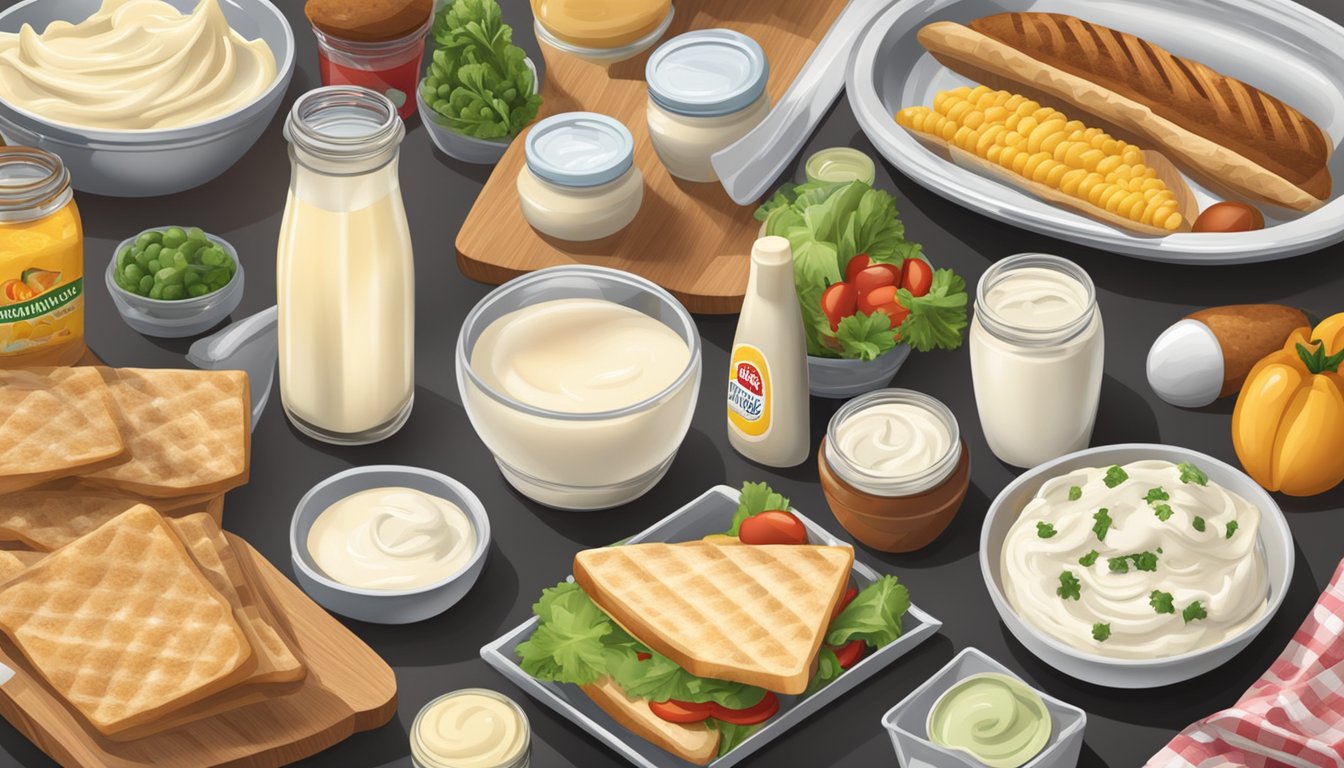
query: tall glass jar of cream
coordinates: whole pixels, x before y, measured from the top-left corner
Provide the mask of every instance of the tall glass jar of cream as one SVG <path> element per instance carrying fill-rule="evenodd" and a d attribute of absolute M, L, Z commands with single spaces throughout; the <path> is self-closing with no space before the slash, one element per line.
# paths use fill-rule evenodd
<path fill-rule="evenodd" d="M 528 134 L 525 143 L 526 164 L 516 180 L 521 209 L 525 218 L 537 232 L 562 240 L 573 241 L 590 241 L 613 235 L 631 223 L 639 211 L 643 197 L 643 176 L 634 164 L 634 141 L 628 129 L 615 118 L 591 112 L 573 112 L 554 115 L 536 124 Z"/>
<path fill-rule="evenodd" d="M 754 39 L 724 28 L 686 32 L 661 45 L 649 58 L 645 71 L 649 97 L 647 111 L 648 129 L 655 151 L 670 174 L 685 181 L 710 182 L 719 179 L 710 161 L 714 154 L 738 141 L 764 119 L 771 107 L 765 91 L 770 68 L 764 51 Z"/>
<path fill-rule="evenodd" d="M 991 450 L 1003 463 L 1028 468 L 1089 445 L 1098 407 L 1104 356 L 1103 326 L 1093 283 L 1085 271 L 1065 258 L 1040 254 L 1020 254 L 991 265 L 978 283 L 969 343 L 974 390 L 982 427 Z"/>

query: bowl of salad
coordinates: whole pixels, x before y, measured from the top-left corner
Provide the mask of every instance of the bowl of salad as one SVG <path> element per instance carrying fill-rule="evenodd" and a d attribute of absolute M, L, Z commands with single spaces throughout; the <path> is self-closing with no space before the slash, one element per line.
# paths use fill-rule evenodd
<path fill-rule="evenodd" d="M 762 222 L 761 234 L 787 237 L 793 250 L 795 281 L 805 327 L 811 394 L 818 397 L 849 398 L 887 386 L 913 350 L 919 352 L 960 347 L 967 322 L 965 281 L 949 269 L 934 269 L 917 244 L 906 241 L 893 196 L 863 181 L 819 182 L 783 185 L 754 215 Z"/>
<path fill-rule="evenodd" d="M 514 137 L 536 118 L 541 103 L 539 77 L 534 63 L 512 40 L 512 29 L 502 21 L 497 0 L 456 0 L 443 6 L 434 19 L 431 35 L 436 45 L 427 71 L 416 93 L 419 113 L 433 143 L 447 155 L 463 162 L 488 165 L 498 162 Z"/>

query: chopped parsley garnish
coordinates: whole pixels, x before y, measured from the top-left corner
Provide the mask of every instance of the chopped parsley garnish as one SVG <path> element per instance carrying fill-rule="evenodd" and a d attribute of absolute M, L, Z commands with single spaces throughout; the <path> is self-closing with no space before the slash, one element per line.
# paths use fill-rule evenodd
<path fill-rule="evenodd" d="M 1185 622 L 1188 623 L 1193 620 L 1202 620 L 1207 618 L 1207 614 L 1200 601 L 1194 601 L 1182 611 L 1182 616 Z"/>
<path fill-rule="evenodd" d="M 1099 541 L 1104 541 L 1107 533 L 1113 522 L 1109 515 L 1107 508 L 1100 508 L 1093 516 L 1095 523 L 1092 529 Z"/>
<path fill-rule="evenodd" d="M 1044 539 L 1048 539 L 1056 535 L 1056 531 L 1053 525 L 1047 522 L 1039 522 L 1036 524 L 1038 537 Z"/>
<path fill-rule="evenodd" d="M 1174 614 L 1175 610 L 1173 602 L 1173 596 L 1171 593 L 1155 590 L 1150 593 L 1150 604 L 1157 614 Z"/>
<path fill-rule="evenodd" d="M 1107 470 L 1103 481 L 1108 488 L 1113 488 L 1128 480 L 1128 475 L 1120 466 L 1116 465 L 1111 467 Z"/>
<path fill-rule="evenodd" d="M 1114 557 L 1107 559 L 1109 571 L 1120 573 L 1128 573 L 1132 562 L 1136 570 L 1141 571 L 1153 572 L 1157 570 L 1158 557 L 1155 553 L 1148 551 Z"/>
<path fill-rule="evenodd" d="M 1239 525 L 1235 520 L 1228 523 L 1226 527 L 1226 534 L 1225 538 L 1230 539 L 1238 529 Z"/>
<path fill-rule="evenodd" d="M 1209 477 L 1195 465 L 1188 463 L 1182 463 L 1177 465 L 1180 475 L 1181 482 L 1187 484 L 1196 484 L 1202 486 L 1207 485 Z"/>
<path fill-rule="evenodd" d="M 1078 559 L 1079 564 L 1086 567 L 1092 566 L 1097 560 L 1099 556 L 1099 552 L 1095 550 L 1092 550 Z"/>
<path fill-rule="evenodd" d="M 1170 499 L 1169 494 L 1160 486 L 1149 490 L 1144 497 L 1144 500 L 1149 503 L 1152 503 L 1156 501 L 1166 501 Z"/>
<path fill-rule="evenodd" d="M 1066 600 L 1070 599 L 1079 600 L 1081 593 L 1081 584 L 1071 571 L 1063 571 L 1059 576 L 1060 586 L 1056 591 L 1058 596 Z"/>
<path fill-rule="evenodd" d="M 1068 499 L 1071 501 L 1075 501 L 1081 498 L 1082 492 L 1082 488 L 1079 486 L 1071 486 L 1068 493 Z"/>
<path fill-rule="evenodd" d="M 1110 637 L 1111 632 L 1109 623 L 1095 623 L 1092 628 L 1092 635 L 1095 640 L 1102 643 Z"/>
<path fill-rule="evenodd" d="M 1203 517 L 1199 516 L 1195 516 L 1192 522 L 1193 527 L 1199 532 L 1206 532 L 1206 523 Z"/>
<path fill-rule="evenodd" d="M 1160 503 L 1153 506 L 1154 513 L 1162 522 L 1166 522 L 1174 513 L 1171 507 L 1168 504 Z"/>

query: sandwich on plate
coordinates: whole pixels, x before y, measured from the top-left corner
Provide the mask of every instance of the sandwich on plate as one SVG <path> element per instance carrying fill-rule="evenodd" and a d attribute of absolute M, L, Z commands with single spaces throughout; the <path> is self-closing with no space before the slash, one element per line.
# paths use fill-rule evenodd
<path fill-rule="evenodd" d="M 741 744 L 781 710 L 781 697 L 806 697 L 832 682 L 870 651 L 894 641 L 901 634 L 901 618 L 910 605 L 907 591 L 893 576 L 884 576 L 861 591 L 850 585 L 853 548 L 809 544 L 805 526 L 789 510 L 788 500 L 761 484 L 746 484 L 731 528 L 724 534 L 682 543 L 644 543 L 580 551 L 574 559 L 574 579 L 545 590 L 534 610 L 540 621 L 532 636 L 518 647 L 522 668 L 537 679 L 577 685 L 620 725 L 688 762 L 703 766 Z"/>

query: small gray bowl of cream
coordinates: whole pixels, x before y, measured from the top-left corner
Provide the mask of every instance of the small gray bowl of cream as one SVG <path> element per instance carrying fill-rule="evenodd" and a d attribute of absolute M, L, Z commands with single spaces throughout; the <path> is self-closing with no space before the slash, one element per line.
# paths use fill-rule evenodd
<path fill-rule="evenodd" d="M 383 465 L 355 468 L 336 474 L 313 487 L 299 502 L 291 524 L 290 543 L 296 579 L 306 593 L 330 611 L 355 619 L 382 624 L 407 624 L 430 618 L 452 607 L 471 589 L 483 569 L 490 538 L 490 524 L 482 503 L 466 486 L 440 473 L 414 467 Z"/>

